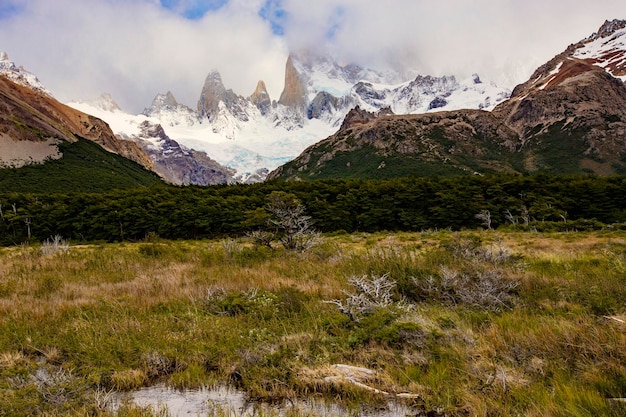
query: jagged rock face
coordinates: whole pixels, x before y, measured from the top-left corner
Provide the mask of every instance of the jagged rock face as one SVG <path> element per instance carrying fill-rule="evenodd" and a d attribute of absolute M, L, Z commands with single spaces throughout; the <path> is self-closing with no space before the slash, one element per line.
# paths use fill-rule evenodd
<path fill-rule="evenodd" d="M 310 119 L 331 119 L 333 115 L 342 104 L 342 100 L 326 92 L 319 92 L 308 106 L 307 117 Z"/>
<path fill-rule="evenodd" d="M 369 112 L 357 106 L 357 107 L 351 110 L 346 116 L 341 126 L 340 131 L 345 131 L 358 125 L 366 124 L 376 119 L 381 116 L 385 116 L 394 115 L 390 108 L 384 108 L 379 111 L 375 113 Z"/>
<path fill-rule="evenodd" d="M 265 83 L 261 79 L 258 83 L 256 88 L 254 92 L 250 97 L 250 101 L 258 108 L 262 115 L 267 115 L 272 107 L 272 103 L 269 95 L 267 91 Z"/>
<path fill-rule="evenodd" d="M 169 91 L 165 94 L 157 94 L 154 99 L 150 107 L 145 109 L 143 113 L 144 114 L 149 116 L 151 114 L 160 112 L 164 110 L 175 110 L 179 105 L 179 104 L 173 94 Z"/>
<path fill-rule="evenodd" d="M 197 113 L 190 108 L 178 102 L 172 93 L 169 91 L 165 94 L 157 94 L 153 100 L 152 104 L 142 112 L 143 115 L 157 118 L 164 124 L 171 126 L 183 125 L 192 126 L 199 121 Z"/>
<path fill-rule="evenodd" d="M 213 71 L 206 78 L 197 107 L 200 118 L 208 118 L 211 122 L 220 114 L 220 102 L 230 111 L 230 113 L 238 119 L 245 122 L 249 120 L 246 110 L 246 99 L 236 94 L 230 89 L 226 89 L 222 81 L 221 75 L 217 71 Z"/>
<path fill-rule="evenodd" d="M 38 142 L 51 140 L 56 143 L 60 141 L 76 141 L 76 135 L 97 143 L 110 152 L 116 153 L 140 164 L 149 169 L 154 168 L 150 159 L 136 144 L 118 140 L 106 123 L 95 117 L 86 114 L 60 103 L 50 96 L 30 87 L 26 87 L 15 83 L 4 76 L 0 76 L 0 134 L 6 141 L 8 137 L 16 143 L 23 141 Z"/>
<path fill-rule="evenodd" d="M 278 103 L 291 108 L 304 112 L 307 106 L 307 87 L 294 65 L 292 56 L 290 55 L 286 63 L 285 76 L 285 84 L 283 92 L 282 92 Z"/>
<path fill-rule="evenodd" d="M 186 148 L 168 136 L 161 125 L 145 121 L 139 125 L 140 135 L 125 138 L 127 143 L 136 143 L 148 153 L 154 164 L 154 171 L 168 182 L 178 185 L 206 185 L 225 184 L 233 182 L 234 170 L 225 167 L 208 157 L 206 153 Z"/>

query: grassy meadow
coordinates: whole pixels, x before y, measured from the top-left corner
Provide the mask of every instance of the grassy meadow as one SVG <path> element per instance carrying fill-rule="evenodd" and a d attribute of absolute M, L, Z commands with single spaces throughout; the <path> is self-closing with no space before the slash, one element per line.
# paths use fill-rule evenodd
<path fill-rule="evenodd" d="M 107 394 L 162 383 L 179 389 L 226 384 L 245 391 L 251 400 L 270 402 L 313 396 L 339 400 L 351 408 L 364 403 L 374 406 L 393 398 L 413 406 L 419 416 L 624 416 L 626 409 L 626 362 L 626 231 L 547 233 L 484 231 L 432 231 L 419 233 L 337 234 L 324 236 L 322 243 L 303 253 L 255 245 L 248 239 L 169 241 L 152 236 L 141 242 L 47 248 L 37 245 L 0 248 L 0 416 L 108 416 Z M 119 411 L 119 416 L 148 416 L 151 412 L 128 404 Z M 367 368 L 361 377 L 340 373 L 338 364 Z"/>

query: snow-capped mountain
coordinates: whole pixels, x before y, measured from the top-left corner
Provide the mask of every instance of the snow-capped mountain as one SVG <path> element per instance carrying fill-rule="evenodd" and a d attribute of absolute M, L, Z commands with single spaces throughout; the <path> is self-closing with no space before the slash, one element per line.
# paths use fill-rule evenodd
<path fill-rule="evenodd" d="M 8 78 L 15 83 L 32 89 L 38 92 L 46 95 L 52 97 L 52 95 L 39 80 L 35 75 L 26 70 L 21 66 L 19 67 L 13 62 L 9 58 L 8 54 L 5 52 L 0 52 L 0 73 Z"/>
<path fill-rule="evenodd" d="M 348 114 L 337 133 L 309 147 L 300 156 L 267 175 L 272 179 L 309 179 L 333 177 L 388 178 L 410 175 L 459 175 L 507 172 L 530 173 L 541 172 L 609 175 L 625 172 L 626 165 L 626 20 L 606 21 L 597 33 L 571 46 L 535 71 L 529 80 L 515 87 L 510 98 L 500 103 L 490 112 L 475 110 L 465 103 L 467 109 L 427 114 L 391 115 L 387 112 L 372 112 L 358 107 Z M 390 102 L 387 97 L 393 97 L 390 106 L 398 111 L 403 105 L 406 113 L 443 108 L 447 109 L 465 93 L 471 98 L 485 97 L 487 91 L 477 77 L 460 83 L 453 78 L 417 77 L 414 81 L 392 89 L 370 88 L 361 83 L 358 96 L 376 108 Z"/>
<path fill-rule="evenodd" d="M 568 77 L 589 65 L 603 69 L 613 77 L 626 83 L 626 20 L 607 20 L 598 31 L 587 38 L 571 45 L 564 51 L 537 69 L 528 81 L 517 86 L 512 93 L 513 98 L 520 98 L 525 96 L 533 90 L 543 90 L 557 83 L 565 77 Z"/>
<path fill-rule="evenodd" d="M 156 177 L 146 171 L 154 168 L 152 161 L 148 155 L 134 143 L 119 139 L 105 122 L 91 115 L 79 111 L 57 101 L 32 73 L 10 61 L 6 53 L 0 53 L 0 131 L 0 168 L 7 167 L 17 168 L 32 164 L 45 164 L 51 160 L 64 160 L 64 151 L 61 146 L 87 140 L 97 144 L 108 152 L 119 155 L 104 162 L 104 169 L 119 178 L 130 175 L 131 182 L 141 178 L 153 183 Z M 125 159 L 132 160 L 147 170 L 137 170 L 122 162 Z M 96 171 L 103 169 L 101 155 L 93 165 Z M 93 161 L 82 160 L 87 166 Z M 130 178 L 125 178 L 120 183 L 127 183 Z M 106 184 L 106 180 L 99 185 Z M 96 183 L 87 181 L 92 185 Z"/>
<path fill-rule="evenodd" d="M 234 179 L 239 182 L 263 180 L 266 173 L 293 159 L 309 146 L 335 133 L 350 110 L 358 106 L 372 112 L 387 108 L 397 114 L 410 114 L 469 108 L 490 110 L 509 96 L 510 91 L 480 80 L 478 75 L 459 81 L 453 76 L 435 77 L 421 75 L 411 80 L 393 71 L 382 72 L 351 65 L 340 65 L 330 58 L 304 53 L 290 55 L 286 63 L 284 89 L 278 101 L 270 97 L 263 81 L 259 81 L 256 90 L 248 97 L 238 95 L 224 85 L 219 71 L 211 71 L 206 78 L 195 110 L 177 102 L 171 92 L 157 95 L 152 104 L 139 115 L 128 114 L 116 108 L 109 108 L 101 103 L 76 102 L 68 104 L 106 120 L 120 137 L 148 140 L 156 147 L 162 142 L 158 137 L 146 138 L 146 129 L 140 128 L 145 122 L 161 126 L 166 136 L 187 149 L 203 152 L 223 166 L 236 171 Z"/>

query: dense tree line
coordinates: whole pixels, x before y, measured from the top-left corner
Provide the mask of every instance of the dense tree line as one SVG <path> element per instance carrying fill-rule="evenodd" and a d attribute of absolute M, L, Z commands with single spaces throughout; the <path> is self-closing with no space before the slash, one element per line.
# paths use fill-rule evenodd
<path fill-rule="evenodd" d="M 626 177 L 564 176 L 541 175 L 529 176 L 505 176 L 500 175 L 452 178 L 405 178 L 389 180 L 323 180 L 312 182 L 287 182 L 275 181 L 257 184 L 205 187 L 183 187 L 165 186 L 98 193 L 40 194 L 10 193 L 0 194 L 0 244 L 8 245 L 31 241 L 41 241 L 57 234 L 73 241 L 108 241 L 141 240 L 150 232 L 169 239 L 190 239 L 223 236 L 237 236 L 264 226 L 267 214 L 265 210 L 268 196 L 273 192 L 280 191 L 294 195 L 303 203 L 316 228 L 322 232 L 345 231 L 415 231 L 437 228 L 474 228 L 483 226 L 483 221 L 475 214 L 488 211 L 494 228 L 508 223 L 527 224 L 531 222 L 573 222 L 585 219 L 611 224 L 626 221 Z"/>

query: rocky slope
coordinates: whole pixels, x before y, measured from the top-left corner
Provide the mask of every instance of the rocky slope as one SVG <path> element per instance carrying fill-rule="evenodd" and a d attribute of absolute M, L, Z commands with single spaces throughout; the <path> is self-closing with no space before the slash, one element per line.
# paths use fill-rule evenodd
<path fill-rule="evenodd" d="M 382 116 L 366 115 L 363 110 L 352 111 L 336 134 L 304 151 L 299 157 L 270 174 L 269 178 L 313 178 L 337 176 L 387 177 L 401 175 L 416 175 L 503 172 L 589 172 L 607 174 L 626 172 L 626 88 L 624 84 L 626 63 L 626 21 L 615 20 L 604 24 L 597 33 L 573 45 L 537 70 L 527 82 L 516 87 L 509 99 L 496 106 L 492 112 L 466 110 L 434 113 L 417 116 Z"/>
<path fill-rule="evenodd" d="M 154 170 L 168 182 L 179 185 L 187 185 L 194 184 L 199 185 L 224 184 L 233 182 L 234 170 L 230 170 L 222 166 L 207 156 L 204 152 L 200 152 L 183 147 L 177 142 L 168 137 L 161 125 L 153 124 L 146 120 L 139 125 L 140 131 L 138 135 L 126 138 L 135 142 L 149 155 L 154 165 Z"/>
<path fill-rule="evenodd" d="M 97 143 L 107 150 L 132 160 L 149 169 L 154 168 L 150 159 L 135 143 L 118 140 L 106 123 L 99 119 L 76 110 L 55 100 L 31 74 L 22 69 L 18 69 L 8 59 L 7 55 L 3 53 L 0 68 L 0 142 L 3 152 L 0 153 L 0 165 L 7 167 L 18 167 L 32 163 L 42 163 L 48 158 L 57 159 L 62 157 L 57 145 L 62 142 L 75 142 L 78 136 Z"/>

